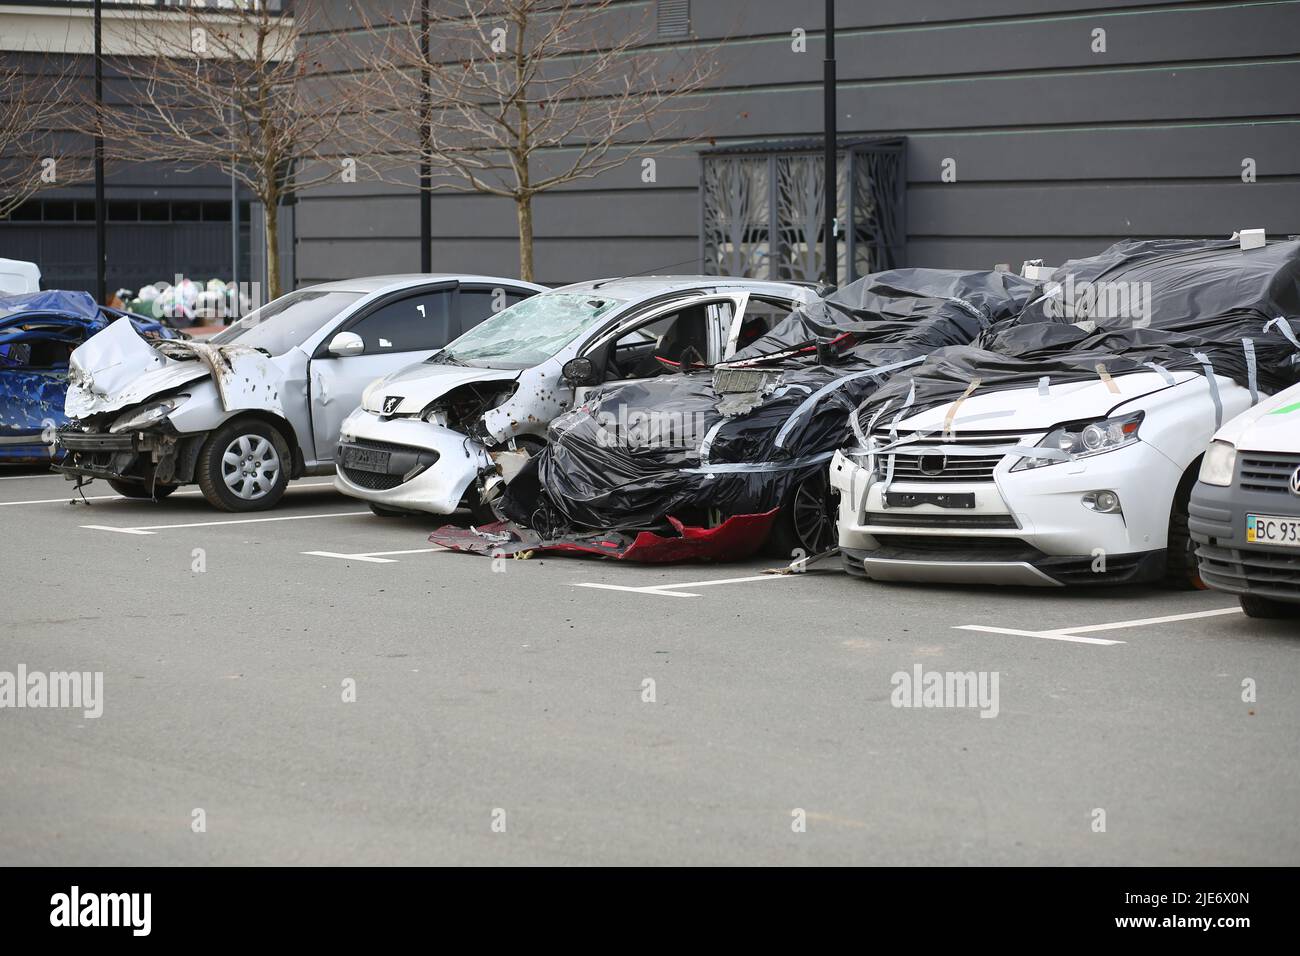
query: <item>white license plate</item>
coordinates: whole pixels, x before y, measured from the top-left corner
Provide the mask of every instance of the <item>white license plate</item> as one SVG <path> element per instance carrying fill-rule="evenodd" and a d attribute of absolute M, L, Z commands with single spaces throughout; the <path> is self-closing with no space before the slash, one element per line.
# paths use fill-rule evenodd
<path fill-rule="evenodd" d="M 1286 547 L 1300 548 L 1300 518 L 1246 514 L 1246 539 L 1248 543 L 1254 543 Z"/>

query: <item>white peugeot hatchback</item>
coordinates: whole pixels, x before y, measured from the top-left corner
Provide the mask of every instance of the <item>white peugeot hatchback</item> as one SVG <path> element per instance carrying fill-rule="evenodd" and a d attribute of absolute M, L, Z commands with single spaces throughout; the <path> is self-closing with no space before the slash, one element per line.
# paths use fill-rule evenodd
<path fill-rule="evenodd" d="M 491 515 L 490 498 L 545 441 L 547 426 L 589 388 L 611 382 L 628 381 L 719 362 L 784 318 L 795 305 L 816 299 L 813 289 L 804 285 L 738 278 L 692 276 L 606 279 L 569 285 L 521 302 L 487 320 L 423 362 L 375 381 L 364 391 L 361 406 L 341 424 L 336 485 L 343 493 L 367 501 L 380 516 L 415 511 L 448 514 L 464 504 L 485 520 Z"/>

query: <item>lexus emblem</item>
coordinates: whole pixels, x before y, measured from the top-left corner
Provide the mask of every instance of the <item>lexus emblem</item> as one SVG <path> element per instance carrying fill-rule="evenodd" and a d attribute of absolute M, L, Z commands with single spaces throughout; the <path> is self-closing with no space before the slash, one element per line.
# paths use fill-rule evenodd
<path fill-rule="evenodd" d="M 1293 494 L 1300 496 L 1300 468 L 1297 468 L 1292 474 L 1290 478 L 1290 489 Z"/>
<path fill-rule="evenodd" d="M 382 408 L 383 414 L 390 415 L 396 410 L 403 400 L 402 396 L 387 396 L 384 400 Z"/>
<path fill-rule="evenodd" d="M 919 467 L 922 475 L 929 477 L 934 477 L 942 474 L 946 466 L 946 456 L 941 454 L 929 454 L 920 456 Z"/>

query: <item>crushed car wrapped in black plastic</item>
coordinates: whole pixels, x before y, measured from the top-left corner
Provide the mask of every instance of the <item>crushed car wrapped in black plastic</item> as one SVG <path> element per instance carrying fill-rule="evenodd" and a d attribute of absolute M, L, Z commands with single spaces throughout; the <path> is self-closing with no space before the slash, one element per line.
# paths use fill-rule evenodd
<path fill-rule="evenodd" d="M 988 326 L 1017 314 L 1041 289 L 1037 284 L 1010 273 L 904 269 L 875 274 L 797 310 L 723 364 L 592 390 L 575 409 L 552 422 L 548 447 L 529 461 L 507 487 L 498 509 L 512 522 L 484 533 L 441 529 L 430 540 L 452 547 L 484 553 L 578 545 L 588 551 L 649 560 L 743 557 L 767 540 L 773 552 L 813 554 L 833 543 L 834 515 L 825 473 L 830 456 L 848 436 L 849 414 L 880 384 L 937 348 L 972 342 Z M 646 551 L 644 535 L 666 536 L 676 544 Z M 732 529 L 743 541 L 718 541 Z"/>
<path fill-rule="evenodd" d="M 1237 240 L 1123 240 L 1094 257 L 1068 261 L 1055 270 L 1044 292 L 1012 319 L 989 325 L 972 344 L 938 350 L 872 395 L 859 412 L 858 423 L 868 425 L 883 407 L 907 401 L 911 413 L 959 398 L 976 382 L 979 390 L 1022 388 L 1046 377 L 1052 382 L 1077 381 L 1109 375 L 1152 368 L 1223 374 L 1244 387 L 1269 394 L 1300 380 L 1296 335 L 1286 317 L 1300 316 L 1300 239 L 1276 242 L 1244 252 Z"/>

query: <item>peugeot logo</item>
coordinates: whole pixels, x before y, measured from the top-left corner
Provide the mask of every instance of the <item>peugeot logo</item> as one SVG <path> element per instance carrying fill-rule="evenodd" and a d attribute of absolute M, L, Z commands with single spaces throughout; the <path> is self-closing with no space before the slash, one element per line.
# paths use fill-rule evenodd
<path fill-rule="evenodd" d="M 1297 467 L 1290 477 L 1290 489 L 1293 494 L 1300 496 L 1300 467 Z"/>
<path fill-rule="evenodd" d="M 384 400 L 382 408 L 383 414 L 388 415 L 392 414 L 404 400 L 402 396 L 387 396 Z"/>
<path fill-rule="evenodd" d="M 929 477 L 934 477 L 942 474 L 946 466 L 946 455 L 940 454 L 929 454 L 920 456 L 919 467 L 922 475 Z"/>

